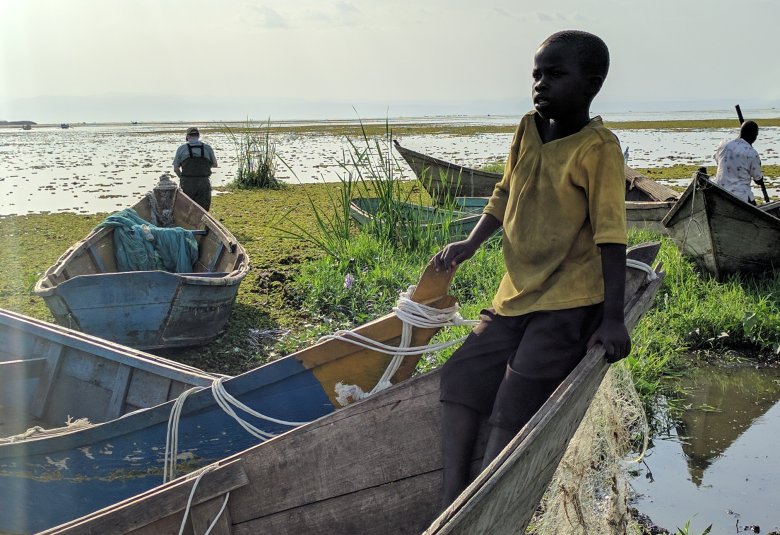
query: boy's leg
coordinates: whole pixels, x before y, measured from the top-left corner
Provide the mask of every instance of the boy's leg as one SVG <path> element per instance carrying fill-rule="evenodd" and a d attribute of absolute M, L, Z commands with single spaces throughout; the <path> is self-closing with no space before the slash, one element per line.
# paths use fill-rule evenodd
<path fill-rule="evenodd" d="M 441 403 L 441 420 L 442 424 L 441 445 L 443 468 L 443 477 L 441 505 L 442 509 L 450 505 L 468 484 L 468 479 L 475 440 L 477 435 L 479 422 L 479 413 L 475 410 L 458 403 L 445 402 Z"/>
<path fill-rule="evenodd" d="M 508 360 L 515 352 L 523 330 L 517 328 L 517 319 L 497 317 L 492 311 L 482 310 L 480 321 L 464 343 L 442 367 L 440 382 L 440 399 L 442 403 L 442 450 L 443 478 L 442 508 L 448 506 L 468 484 L 473 450 L 478 430 L 480 417 L 489 415 Z"/>
<path fill-rule="evenodd" d="M 483 469 L 494 459 L 531 418 L 557 387 L 585 355 L 587 341 L 601 322 L 602 304 L 556 311 L 534 313 L 529 319 L 522 339 L 515 354 L 507 367 L 497 394 L 490 420 L 492 427 L 483 462 Z"/>
<path fill-rule="evenodd" d="M 491 420 L 491 429 L 486 447 L 482 465 L 482 471 L 491 463 L 544 403 L 561 381 L 551 380 L 529 379 L 512 370 L 511 365 L 507 365 L 505 375 L 497 395 Z"/>

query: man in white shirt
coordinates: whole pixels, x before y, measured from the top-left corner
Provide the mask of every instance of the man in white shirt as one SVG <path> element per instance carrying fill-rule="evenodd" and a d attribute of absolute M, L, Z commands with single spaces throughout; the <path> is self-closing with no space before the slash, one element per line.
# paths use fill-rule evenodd
<path fill-rule="evenodd" d="M 716 183 L 740 199 L 751 204 L 756 204 L 751 187 L 751 179 L 760 185 L 763 181 L 760 157 L 752 145 L 758 137 L 758 125 L 753 121 L 745 121 L 742 125 L 740 131 L 740 137 L 736 139 L 722 142 L 717 149 L 714 156 L 717 166 Z"/>

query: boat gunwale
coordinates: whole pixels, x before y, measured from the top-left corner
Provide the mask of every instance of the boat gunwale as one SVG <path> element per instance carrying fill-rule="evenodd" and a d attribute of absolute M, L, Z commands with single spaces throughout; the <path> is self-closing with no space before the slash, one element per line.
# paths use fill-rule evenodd
<path fill-rule="evenodd" d="M 0 309 L 0 324 L 47 340 L 56 343 L 60 343 L 79 351 L 83 351 L 104 359 L 144 371 L 152 372 L 180 382 L 192 383 L 195 377 L 202 378 L 204 385 L 209 385 L 219 375 L 210 373 L 204 370 L 127 346 L 119 344 L 56 324 L 46 322 L 5 309 Z M 129 355 L 128 359 L 116 358 L 118 354 Z M 161 369 L 166 371 L 166 374 L 160 373 Z M 63 338 L 71 343 L 64 343 Z M 186 379 L 181 373 L 187 374 Z"/>

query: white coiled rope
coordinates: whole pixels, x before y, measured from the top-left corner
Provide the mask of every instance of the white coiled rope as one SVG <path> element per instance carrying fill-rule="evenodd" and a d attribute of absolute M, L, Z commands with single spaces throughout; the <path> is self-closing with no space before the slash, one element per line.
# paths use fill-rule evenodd
<path fill-rule="evenodd" d="M 347 385 L 340 382 L 335 385 L 338 403 L 344 406 L 350 402 L 364 399 L 380 391 L 392 386 L 391 379 L 401 366 L 404 357 L 437 351 L 461 342 L 466 338 L 466 336 L 453 340 L 422 346 L 410 346 L 414 327 L 423 328 L 440 328 L 450 326 L 475 325 L 478 320 L 466 320 L 460 316 L 458 304 L 444 308 L 437 308 L 413 301 L 411 297 L 416 288 L 413 284 L 405 292 L 401 292 L 393 310 L 403 325 L 401 339 L 398 346 L 387 345 L 351 331 L 338 331 L 333 334 L 322 337 L 320 341 L 338 339 L 375 351 L 393 356 L 384 373 L 377 383 L 369 392 L 365 392 L 357 385 Z"/>

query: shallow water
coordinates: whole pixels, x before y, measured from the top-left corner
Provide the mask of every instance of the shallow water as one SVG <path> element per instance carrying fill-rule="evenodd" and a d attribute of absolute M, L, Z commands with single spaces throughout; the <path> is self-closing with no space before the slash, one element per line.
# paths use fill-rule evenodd
<path fill-rule="evenodd" d="M 0 169 L 0 215 L 68 211 L 83 213 L 114 211 L 132 204 L 155 184 L 161 174 L 172 170 L 171 163 L 176 149 L 183 141 L 182 124 L 151 124 L 139 125 L 99 124 L 95 125 L 73 125 L 68 130 L 54 126 L 40 126 L 24 132 L 21 128 L 0 128 L 0 157 L 4 165 Z M 734 135 L 733 129 L 711 130 L 616 130 L 624 146 L 629 148 L 629 164 L 636 167 L 664 166 L 676 163 L 713 165 L 711 153 L 721 140 Z M 278 177 L 290 183 L 325 181 L 336 181 L 346 176 L 340 164 L 348 161 L 349 145 L 344 138 L 330 135 L 289 133 L 272 136 L 279 155 L 291 168 L 278 163 Z M 478 134 L 474 135 L 423 135 L 398 138 L 403 145 L 415 150 L 475 168 L 505 158 L 513 134 Z M 225 133 L 206 133 L 202 139 L 213 146 L 221 164 L 212 177 L 213 185 L 218 186 L 233 180 L 237 164 L 233 145 Z M 780 146 L 780 128 L 764 127 L 756 146 L 766 164 L 780 164 L 780 157 L 774 148 Z M 516 118 L 502 117 L 453 117 L 442 119 L 418 118 L 413 121 L 465 124 L 513 124 Z M 774 177 L 766 182 L 772 195 L 780 194 L 780 179 Z M 411 171 L 397 154 L 402 176 L 412 178 Z"/>
<path fill-rule="evenodd" d="M 780 434 L 780 369 L 742 365 L 726 367 L 708 366 L 697 369 L 685 382 L 689 393 L 683 403 L 686 409 L 678 422 L 665 434 L 654 437 L 652 446 L 632 485 L 638 496 L 636 507 L 658 525 L 673 531 L 691 518 L 692 533 L 701 533 L 709 524 L 713 524 L 712 535 L 735 533 L 750 525 L 759 526 L 762 534 L 780 529 L 780 463 L 777 439 Z"/>

